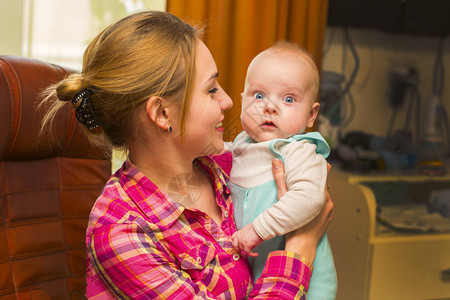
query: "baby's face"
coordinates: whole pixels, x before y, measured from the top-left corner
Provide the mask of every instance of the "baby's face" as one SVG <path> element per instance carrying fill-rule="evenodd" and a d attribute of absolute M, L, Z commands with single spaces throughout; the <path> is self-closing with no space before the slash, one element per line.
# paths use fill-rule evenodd
<path fill-rule="evenodd" d="M 315 92 L 314 81 L 316 74 L 308 58 L 299 58 L 298 54 L 263 52 L 254 59 L 249 67 L 246 79 L 245 89 L 242 95 L 242 104 L 241 121 L 244 129 L 252 139 L 258 142 L 267 141 L 276 138 L 284 138 L 304 132 L 307 127 L 312 127 L 318 112 L 319 104 L 314 100 Z"/>

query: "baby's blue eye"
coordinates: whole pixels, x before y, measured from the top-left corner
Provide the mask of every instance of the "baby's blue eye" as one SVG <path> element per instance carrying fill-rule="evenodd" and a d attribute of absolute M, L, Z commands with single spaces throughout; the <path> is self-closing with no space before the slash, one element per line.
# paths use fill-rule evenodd
<path fill-rule="evenodd" d="M 289 96 L 283 99 L 283 101 L 287 103 L 291 103 L 295 102 L 295 99 L 292 97 Z"/>
<path fill-rule="evenodd" d="M 260 92 L 258 92 L 254 94 L 254 98 L 258 100 L 260 100 L 264 99 L 264 94 Z"/>

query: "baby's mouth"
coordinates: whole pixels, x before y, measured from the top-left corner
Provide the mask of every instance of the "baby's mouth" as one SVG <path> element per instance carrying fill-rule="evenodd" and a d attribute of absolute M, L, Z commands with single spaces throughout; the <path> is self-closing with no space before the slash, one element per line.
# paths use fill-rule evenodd
<path fill-rule="evenodd" d="M 276 127 L 276 126 L 273 122 L 269 121 L 265 121 L 262 125 L 263 126 Z"/>

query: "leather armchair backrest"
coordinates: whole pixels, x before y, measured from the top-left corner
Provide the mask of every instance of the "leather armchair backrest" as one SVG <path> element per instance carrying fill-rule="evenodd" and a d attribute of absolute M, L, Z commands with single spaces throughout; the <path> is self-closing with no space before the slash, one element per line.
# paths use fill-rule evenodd
<path fill-rule="evenodd" d="M 108 153 L 89 145 L 81 125 L 76 120 L 73 109 L 69 105 L 55 119 L 52 133 L 37 139 L 44 110 L 37 111 L 37 106 L 42 90 L 67 76 L 72 70 L 29 58 L 10 56 L 0 56 L 0 299 L 83 299 L 85 292 L 86 257 L 85 250 L 85 234 L 90 210 L 110 174 L 111 167 Z"/>

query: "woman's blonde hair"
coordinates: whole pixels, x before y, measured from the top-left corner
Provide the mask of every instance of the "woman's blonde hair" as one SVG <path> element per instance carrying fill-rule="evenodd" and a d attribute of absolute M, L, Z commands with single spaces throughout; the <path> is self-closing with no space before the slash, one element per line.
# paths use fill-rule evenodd
<path fill-rule="evenodd" d="M 181 130 L 183 134 L 187 108 L 194 84 L 195 70 L 195 50 L 196 40 L 200 38 L 201 30 L 192 27 L 170 13 L 157 11 L 146 11 L 130 15 L 107 27 L 88 46 L 84 54 L 82 72 L 74 74 L 47 89 L 41 104 L 50 107 L 43 121 L 41 131 L 49 127 L 61 108 L 68 104 L 82 92 L 88 90 L 89 99 L 95 113 L 95 117 L 101 126 L 95 129 L 87 130 L 92 141 L 98 144 L 105 144 L 114 148 L 127 148 L 127 143 L 136 133 L 136 109 L 154 95 L 164 97 L 171 96 L 179 102 L 181 121 Z"/>

